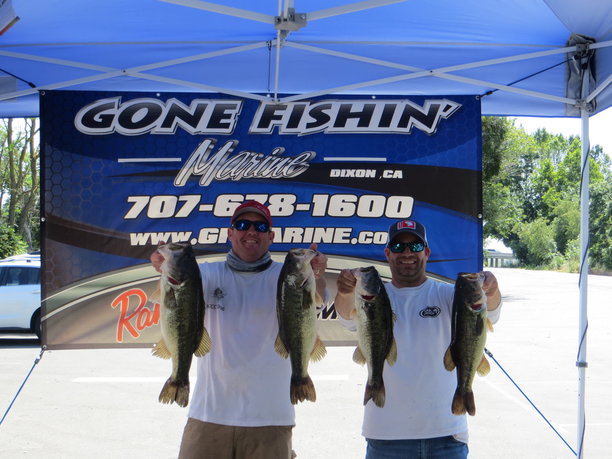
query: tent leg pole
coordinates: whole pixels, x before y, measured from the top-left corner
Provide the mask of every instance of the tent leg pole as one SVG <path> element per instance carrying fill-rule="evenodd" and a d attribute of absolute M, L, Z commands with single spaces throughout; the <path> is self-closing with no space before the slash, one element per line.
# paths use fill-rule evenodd
<path fill-rule="evenodd" d="M 581 110 L 582 160 L 583 176 L 581 181 L 580 198 L 581 217 L 580 236 L 581 257 L 579 287 L 580 292 L 579 299 L 579 344 L 577 364 L 579 374 L 578 401 L 577 444 L 577 455 L 579 459 L 583 457 L 583 445 L 585 434 L 585 389 L 586 383 L 585 379 L 587 364 L 586 358 L 588 321 L 587 314 L 588 268 L 589 222 L 589 152 L 590 148 L 589 131 L 589 118 L 586 105 L 582 106 Z"/>
<path fill-rule="evenodd" d="M 274 102 L 278 101 L 279 74 L 280 72 L 280 60 L 281 42 L 281 38 L 280 31 L 277 31 L 276 46 L 276 57 L 275 55 L 276 60 L 275 71 L 274 94 Z"/>
<path fill-rule="evenodd" d="M 275 49 L 276 53 L 275 58 L 275 71 L 274 88 L 273 101 L 276 102 L 278 101 L 278 94 L 279 76 L 280 68 L 279 70 L 280 60 L 281 34 L 280 30 L 276 30 L 276 44 Z M 282 0 L 278 0 L 277 7 L 277 13 L 280 18 L 283 12 Z"/>

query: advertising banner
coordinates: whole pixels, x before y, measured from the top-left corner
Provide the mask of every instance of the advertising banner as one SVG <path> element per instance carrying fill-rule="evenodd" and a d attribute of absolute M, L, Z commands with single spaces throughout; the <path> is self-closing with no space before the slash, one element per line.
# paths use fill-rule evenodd
<path fill-rule="evenodd" d="M 43 255 L 43 342 L 51 349 L 105 347 L 149 347 L 159 339 L 159 305 L 150 300 L 160 277 L 148 261 L 159 242 L 191 242 L 199 262 L 224 260 L 230 247 L 226 232 L 234 209 L 245 200 L 255 199 L 269 206 L 274 224 L 273 259 L 282 261 L 288 249 L 316 244 L 329 258 L 327 277 L 331 295 L 335 294 L 335 277 L 342 268 L 375 265 L 383 277 L 390 276 L 383 252 L 389 225 L 395 220 L 413 218 L 426 225 L 431 252 L 427 274 L 452 281 L 458 272 L 482 269 L 481 148 L 480 100 L 473 96 L 404 96 L 390 97 L 334 96 L 280 103 L 217 94 L 44 91 L 41 96 Z M 332 305 L 320 312 L 320 333 L 327 342 L 341 344 L 352 338 L 337 323 Z"/>

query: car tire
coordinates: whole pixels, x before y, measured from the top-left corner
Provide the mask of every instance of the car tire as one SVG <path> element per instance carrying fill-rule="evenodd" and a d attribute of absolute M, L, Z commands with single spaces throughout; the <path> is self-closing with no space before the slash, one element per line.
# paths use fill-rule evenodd
<path fill-rule="evenodd" d="M 41 338 L 41 313 L 39 308 L 33 315 L 31 321 L 31 331 L 36 334 L 36 335 L 40 340 Z"/>

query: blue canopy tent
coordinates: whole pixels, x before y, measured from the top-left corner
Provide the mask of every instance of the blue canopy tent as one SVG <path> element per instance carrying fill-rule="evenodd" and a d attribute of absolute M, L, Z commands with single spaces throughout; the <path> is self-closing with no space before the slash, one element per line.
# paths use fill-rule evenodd
<path fill-rule="evenodd" d="M 291 101 L 332 94 L 403 95 L 479 95 L 484 115 L 519 116 L 582 117 L 583 165 L 588 160 L 588 117 L 612 106 L 612 2 L 601 0 L 369 0 L 353 3 L 349 0 L 271 1 L 219 0 L 218 4 L 196 0 L 108 0 L 101 2 L 77 0 L 50 0 L 41 3 L 24 0 L 6 0 L 0 8 L 0 104 L 0 117 L 38 116 L 38 91 L 56 89 L 124 91 L 220 92 L 253 99 Z M 581 196 L 583 269 L 580 282 L 578 454 L 582 452 L 586 355 L 588 240 L 588 166 L 585 170 Z"/>
<path fill-rule="evenodd" d="M 255 98 L 273 97 L 277 93 L 294 94 L 293 100 L 324 94 L 481 94 L 484 115 L 579 116 L 578 101 L 585 100 L 590 115 L 612 104 L 611 76 L 612 62 L 612 8 L 606 0 L 507 0 L 455 2 L 451 0 L 374 0 L 352 3 L 347 0 L 297 2 L 252 2 L 236 0 L 216 4 L 195 0 L 146 0 L 91 2 L 62 0 L 40 3 L 12 0 L 13 10 L 20 19 L 0 37 L 1 77 L 0 88 L 0 116 L 30 116 L 38 114 L 38 90 L 51 89 L 143 91 L 213 91 Z M 591 85 L 584 99 L 580 93 L 576 76 L 571 70 L 581 55 L 588 56 Z"/>

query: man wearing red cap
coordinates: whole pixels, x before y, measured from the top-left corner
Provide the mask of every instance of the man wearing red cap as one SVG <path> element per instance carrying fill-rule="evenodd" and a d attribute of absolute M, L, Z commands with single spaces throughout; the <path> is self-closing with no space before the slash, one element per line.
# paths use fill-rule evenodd
<path fill-rule="evenodd" d="M 451 318 L 454 286 L 426 277 L 426 265 L 430 254 L 425 227 L 415 220 L 400 220 L 389 227 L 387 248 L 383 249 L 391 271 L 392 281 L 385 285 L 396 319 L 393 332 L 397 345 L 397 362 L 391 366 L 385 363 L 384 374 L 386 401 L 382 408 L 368 402 L 365 407 L 362 433 L 367 441 L 366 459 L 420 458 L 425 459 L 463 459 L 467 457 L 468 426 L 466 416 L 452 414 L 451 405 L 457 382 L 455 373 L 445 370 L 442 358 L 451 340 Z M 348 328 L 355 329 L 350 317 L 354 304 L 355 278 L 349 270 L 343 270 L 338 277 L 335 307 Z M 494 323 L 499 319 L 501 296 L 495 276 L 489 272 L 484 272 L 483 290 L 487 297 L 488 318 Z"/>
<path fill-rule="evenodd" d="M 200 264 L 206 305 L 205 324 L 212 341 L 211 352 L 197 360 L 197 379 L 189 407 L 188 420 L 184 430 L 179 455 L 179 459 L 204 458 L 264 459 L 275 458 L 288 459 L 292 457 L 291 437 L 296 415 L 289 396 L 290 363 L 275 352 L 274 344 L 278 331 L 276 304 L 277 283 L 282 264 L 272 260 L 269 250 L 274 238 L 271 215 L 267 207 L 256 201 L 246 201 L 234 211 L 228 231 L 228 238 L 232 246 L 225 261 Z M 326 288 L 324 274 L 327 262 L 326 256 L 320 253 L 311 261 L 319 294 L 324 299 Z M 157 269 L 163 260 L 156 252 L 150 259 Z M 309 248 L 316 250 L 316 243 Z"/>

